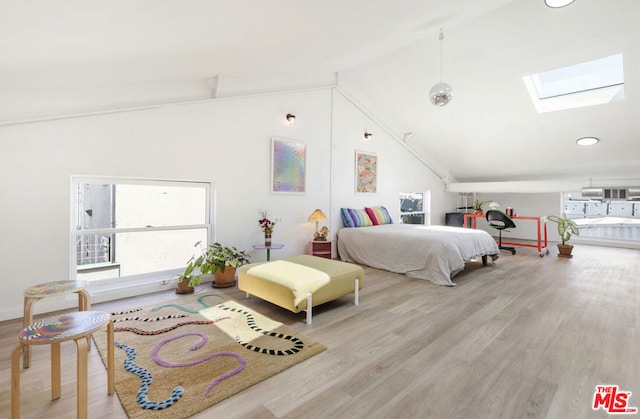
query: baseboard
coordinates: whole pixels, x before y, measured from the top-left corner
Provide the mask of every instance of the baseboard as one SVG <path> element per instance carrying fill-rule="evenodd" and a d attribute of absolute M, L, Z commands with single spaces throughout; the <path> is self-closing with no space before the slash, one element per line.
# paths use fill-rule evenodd
<path fill-rule="evenodd" d="M 175 289 L 176 285 L 175 281 L 157 280 L 150 279 L 143 282 L 132 282 L 128 285 L 120 283 L 117 288 L 110 285 L 106 285 L 97 286 L 90 283 L 88 289 L 91 299 L 91 303 L 94 304 L 126 298 L 130 298 L 153 293 Z M 49 297 L 39 300 L 34 306 L 34 315 L 39 315 L 57 311 L 77 309 L 78 305 L 78 297 L 76 293 L 61 296 Z M 23 317 L 23 306 L 21 305 L 4 310 L 0 310 L 0 321 L 16 319 Z M 202 283 L 206 283 L 210 281 L 203 280 Z"/>
<path fill-rule="evenodd" d="M 571 240 L 571 244 L 580 244 L 601 246 L 634 249 L 640 249 L 640 242 L 631 240 L 614 240 L 610 239 L 588 238 L 574 237 L 573 236 Z"/>

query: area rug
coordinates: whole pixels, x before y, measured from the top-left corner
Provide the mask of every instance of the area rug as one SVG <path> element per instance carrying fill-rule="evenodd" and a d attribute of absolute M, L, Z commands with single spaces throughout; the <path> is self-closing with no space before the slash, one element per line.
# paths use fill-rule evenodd
<path fill-rule="evenodd" d="M 117 394 L 128 416 L 132 418 L 187 418 L 255 384 L 323 351 L 325 347 L 303 335 L 246 307 L 219 291 L 208 292 L 186 296 L 165 303 L 112 313 L 115 329 L 115 381 Z M 106 331 L 94 332 L 94 339 L 104 363 L 106 355 Z"/>

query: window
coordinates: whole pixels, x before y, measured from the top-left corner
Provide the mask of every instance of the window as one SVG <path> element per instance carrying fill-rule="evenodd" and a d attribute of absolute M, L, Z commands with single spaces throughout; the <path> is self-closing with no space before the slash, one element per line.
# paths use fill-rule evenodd
<path fill-rule="evenodd" d="M 132 278 L 148 276 L 155 274 L 180 272 L 194 252 L 194 244 L 199 241 L 207 244 L 211 228 L 210 206 L 211 188 L 210 183 L 96 178 L 78 178 L 72 180 L 72 246 L 71 267 L 77 278 L 92 281 L 105 281 L 120 277 Z"/>
<path fill-rule="evenodd" d="M 406 224 L 431 224 L 428 222 L 429 206 L 430 205 L 429 198 L 429 192 L 423 193 L 417 193 L 400 193 L 400 222 Z"/>
<path fill-rule="evenodd" d="M 545 72 L 525 76 L 523 80 L 538 112 L 540 113 L 608 103 L 624 100 L 624 83 L 623 54 L 618 54 Z"/>
<path fill-rule="evenodd" d="M 640 238 L 640 202 L 628 199 L 630 188 L 605 188 L 603 198 L 594 198 L 584 195 L 580 192 L 563 192 L 563 211 L 576 222 L 580 231 L 580 236 L 571 240 L 604 240 L 621 243 L 630 241 L 637 242 Z"/>

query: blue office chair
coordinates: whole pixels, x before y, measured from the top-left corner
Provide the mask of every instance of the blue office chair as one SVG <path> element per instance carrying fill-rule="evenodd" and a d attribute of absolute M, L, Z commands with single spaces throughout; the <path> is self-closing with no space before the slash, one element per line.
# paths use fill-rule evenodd
<path fill-rule="evenodd" d="M 511 228 L 516 228 L 516 226 L 512 219 L 503 212 L 498 210 L 488 210 L 486 213 L 486 219 L 489 226 L 499 231 L 499 240 L 498 245 L 499 249 L 509 250 L 513 254 L 517 253 L 515 247 L 508 247 L 502 246 L 501 234 L 503 230 Z"/>

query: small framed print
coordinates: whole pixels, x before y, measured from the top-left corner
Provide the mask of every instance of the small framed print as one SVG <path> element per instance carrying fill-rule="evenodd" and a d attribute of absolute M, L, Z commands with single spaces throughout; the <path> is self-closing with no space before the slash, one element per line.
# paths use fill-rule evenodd
<path fill-rule="evenodd" d="M 375 153 L 356 150 L 355 153 L 355 174 L 356 194 L 369 194 L 377 192 L 377 156 Z"/>
<path fill-rule="evenodd" d="M 271 192 L 279 194 L 304 194 L 306 183 L 306 145 L 300 142 L 276 138 L 272 138 L 271 157 Z"/>

